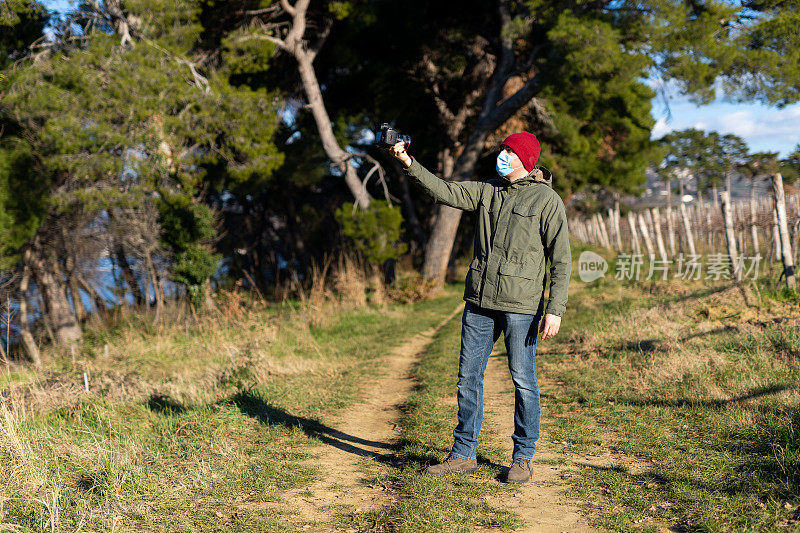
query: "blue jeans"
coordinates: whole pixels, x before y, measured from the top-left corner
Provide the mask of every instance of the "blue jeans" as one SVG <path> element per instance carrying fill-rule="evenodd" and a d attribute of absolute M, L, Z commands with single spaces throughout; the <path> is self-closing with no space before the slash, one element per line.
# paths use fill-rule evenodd
<path fill-rule="evenodd" d="M 514 420 L 515 428 L 512 438 L 514 444 L 512 458 L 532 459 L 539 436 L 540 416 L 540 397 L 535 365 L 535 357 L 539 319 L 537 315 L 500 311 L 483 308 L 467 301 L 462 317 L 461 346 L 458 379 L 458 424 L 453 432 L 454 442 L 451 454 L 464 459 L 475 458 L 483 415 L 483 379 L 489 356 L 502 330 L 508 355 L 509 367 L 515 388 L 515 407 Z"/>

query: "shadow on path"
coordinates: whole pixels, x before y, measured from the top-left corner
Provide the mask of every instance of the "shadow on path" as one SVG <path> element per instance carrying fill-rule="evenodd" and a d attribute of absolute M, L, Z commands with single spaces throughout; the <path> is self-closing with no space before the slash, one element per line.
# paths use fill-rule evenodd
<path fill-rule="evenodd" d="M 230 399 L 243 413 L 258 420 L 264 425 L 281 425 L 287 427 L 298 427 L 309 436 L 319 439 L 326 444 L 348 453 L 363 457 L 371 457 L 381 462 L 391 462 L 388 454 L 384 454 L 366 448 L 374 448 L 386 450 L 396 450 L 395 446 L 389 443 L 370 440 L 345 433 L 330 427 L 315 420 L 291 414 L 284 410 L 269 404 L 256 395 L 248 391 L 241 391 Z"/>

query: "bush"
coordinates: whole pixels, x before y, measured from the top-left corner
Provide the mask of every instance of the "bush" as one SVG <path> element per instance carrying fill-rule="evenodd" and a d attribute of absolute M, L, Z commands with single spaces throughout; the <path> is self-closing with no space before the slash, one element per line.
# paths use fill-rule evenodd
<path fill-rule="evenodd" d="M 400 241 L 403 220 L 400 208 L 392 205 L 387 201 L 373 200 L 367 209 L 360 209 L 353 212 L 353 202 L 348 202 L 344 204 L 335 211 L 335 217 L 341 226 L 344 234 L 352 244 L 354 248 L 362 253 L 364 258 L 370 263 L 380 265 L 390 259 L 396 259 L 407 251 L 408 247 L 406 243 Z"/>
<path fill-rule="evenodd" d="M 173 277 L 176 282 L 185 284 L 191 301 L 198 309 L 203 307 L 204 298 L 203 285 L 217 271 L 217 264 L 222 255 L 212 253 L 209 249 L 199 244 L 194 243 L 187 246 L 184 251 L 178 254 L 176 258 L 176 263 L 173 268 Z"/>

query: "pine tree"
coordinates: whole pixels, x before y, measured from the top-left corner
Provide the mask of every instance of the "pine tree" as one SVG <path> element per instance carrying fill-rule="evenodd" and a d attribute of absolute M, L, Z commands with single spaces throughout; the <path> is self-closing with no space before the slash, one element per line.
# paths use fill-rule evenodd
<path fill-rule="evenodd" d="M 174 280 L 185 285 L 196 304 L 206 299 L 209 278 L 216 270 L 221 257 L 213 251 L 217 220 L 203 196 L 213 185 L 264 181 L 284 160 L 273 141 L 278 122 L 276 94 L 229 83 L 229 65 L 222 61 L 209 66 L 197 47 L 203 27 L 198 23 L 200 2 L 107 1 L 102 4 L 86 3 L 55 29 L 55 39 L 36 53 L 36 60 L 20 61 L 4 70 L 1 83 L 0 121 L 7 132 L 0 147 L 0 227 L 7 238 L 2 251 L 6 266 L 18 260 L 24 250 L 30 250 L 31 264 L 41 290 L 45 281 L 55 285 L 49 293 L 61 301 L 66 291 L 62 269 L 69 259 L 63 256 L 65 219 L 79 231 L 68 238 L 91 234 L 81 228 L 126 225 L 127 231 L 142 231 L 138 242 L 134 234 L 111 236 L 120 268 L 125 271 L 129 291 L 138 292 L 144 276 L 156 278 L 153 254 L 137 257 L 139 273 L 134 275 L 128 262 L 136 243 L 150 241 L 152 227 L 147 218 L 155 215 L 158 243 L 144 247 L 155 252 L 155 246 L 170 259 Z"/>

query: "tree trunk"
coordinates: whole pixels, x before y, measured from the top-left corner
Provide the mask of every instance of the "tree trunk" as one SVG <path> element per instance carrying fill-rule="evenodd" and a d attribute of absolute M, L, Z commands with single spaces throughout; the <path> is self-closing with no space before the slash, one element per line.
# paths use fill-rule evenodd
<path fill-rule="evenodd" d="M 155 300 L 155 312 L 153 320 L 153 324 L 157 324 L 162 316 L 164 304 L 164 295 L 163 286 L 159 278 L 151 256 L 147 253 L 145 260 L 145 266 L 153 288 Z"/>
<path fill-rule="evenodd" d="M 92 299 L 94 303 L 96 313 L 102 317 L 105 313 L 107 309 L 105 299 L 98 293 L 96 289 L 89 284 L 82 276 L 77 276 L 77 282 Z"/>
<path fill-rule="evenodd" d="M 79 285 L 77 281 L 77 275 L 75 265 L 76 262 L 74 257 L 68 257 L 66 266 L 68 273 L 68 282 L 70 295 L 77 320 L 82 323 L 86 318 L 87 313 L 81 297 Z"/>
<path fill-rule="evenodd" d="M 800 218 L 795 222 L 794 227 L 793 249 L 794 255 L 794 261 L 795 267 L 798 263 L 798 256 L 800 255 L 799 251 L 800 245 Z"/>
<path fill-rule="evenodd" d="M 602 219 L 598 213 L 592 214 L 592 223 L 598 236 L 599 243 L 601 247 L 610 248 L 610 245 L 607 240 Z"/>
<path fill-rule="evenodd" d="M 30 269 L 28 265 L 28 259 L 30 255 L 30 250 L 25 250 L 23 257 L 23 273 L 19 288 L 19 312 L 20 334 L 20 341 L 23 349 L 28 358 L 33 362 L 36 367 L 40 369 L 42 366 L 42 362 L 39 350 L 29 327 L 27 293 L 29 287 L 30 275 Z"/>
<path fill-rule="evenodd" d="M 305 35 L 308 26 L 307 11 L 311 0 L 298 0 L 294 5 L 284 0 L 279 3 L 285 14 L 289 15 L 293 21 L 283 30 L 282 39 L 267 31 L 264 36 L 283 50 L 291 54 L 297 62 L 299 75 L 322 142 L 324 151 L 333 164 L 341 171 L 356 203 L 363 208 L 369 207 L 371 198 L 349 160 L 350 155 L 340 147 L 335 137 L 328 112 L 325 107 L 320 86 L 313 65 L 316 54 L 324 42 L 330 28 L 320 30 L 320 36 L 316 44 L 309 49 Z"/>
<path fill-rule="evenodd" d="M 405 177 L 404 171 L 399 161 L 392 157 L 390 163 L 395 173 L 398 177 L 398 181 L 400 189 L 400 195 L 404 211 L 404 218 L 411 236 L 416 244 L 420 249 L 424 248 L 427 238 L 418 218 L 416 212 L 408 181 Z"/>
<path fill-rule="evenodd" d="M 425 248 L 425 257 L 422 275 L 425 280 L 437 279 L 440 283 L 444 283 L 444 276 L 453 246 L 462 211 L 442 204 L 437 204 L 436 213 L 433 226 Z"/>
<path fill-rule="evenodd" d="M 781 256 L 783 264 L 783 273 L 785 277 L 787 285 L 790 289 L 795 289 L 795 267 L 789 237 L 788 224 L 782 177 L 781 173 L 775 173 L 772 177 L 773 196 L 775 201 L 775 210 L 777 218 L 780 243 L 781 243 Z"/>
<path fill-rule="evenodd" d="M 123 278 L 128 286 L 136 306 L 141 306 L 145 301 L 144 294 L 133 270 L 128 260 L 124 247 L 120 244 L 116 242 L 115 249 L 115 254 L 117 262 L 123 274 Z"/>
<path fill-rule="evenodd" d="M 620 238 L 618 228 L 616 221 L 615 212 L 613 208 L 608 208 L 608 218 L 611 229 L 611 233 L 613 234 L 614 246 L 615 252 L 619 253 L 622 251 Z"/>
<path fill-rule="evenodd" d="M 500 127 L 526 104 L 531 101 L 541 88 L 538 75 L 534 75 L 512 94 L 503 94 L 506 83 L 514 73 L 516 66 L 512 37 L 503 30 L 500 36 L 502 50 L 490 79 L 477 120 L 465 142 L 457 146 L 463 147 L 455 160 L 452 173 L 452 181 L 463 181 L 473 177 L 476 163 L 485 147 L 488 136 Z M 436 279 L 441 281 L 451 253 L 461 214 L 461 210 L 451 208 L 442 204 L 438 204 L 433 226 L 426 250 L 426 254 L 423 272 L 424 279 Z M 502 21 L 510 22 L 511 18 L 506 3 L 501 3 L 500 9 Z M 463 125 L 469 109 L 463 106 L 459 111 L 456 123 Z M 481 94 L 480 87 L 468 94 L 468 100 L 476 98 Z M 458 139 L 450 132 L 451 141 Z"/>
<path fill-rule="evenodd" d="M 780 260 L 782 255 L 781 250 L 781 241 L 779 233 L 778 221 L 777 216 L 777 212 L 773 204 L 772 215 L 772 231 L 773 253 L 771 257 L 771 261 Z"/>
<path fill-rule="evenodd" d="M 591 226 L 593 238 L 593 244 L 599 247 L 605 247 L 605 242 L 603 236 L 602 231 L 599 225 L 596 215 L 593 215 L 590 219 L 589 225 Z"/>
<path fill-rule="evenodd" d="M 723 191 L 720 196 L 722 201 L 721 205 L 723 213 L 725 234 L 728 254 L 730 262 L 732 275 L 734 275 L 737 281 L 741 281 L 741 269 L 738 263 L 738 257 L 736 239 L 733 223 L 733 216 L 730 195 L 728 191 Z"/>
<path fill-rule="evenodd" d="M 54 253 L 50 251 L 50 257 L 46 259 L 40 256 L 39 252 L 33 251 L 30 256 L 31 262 L 30 266 L 43 301 L 43 311 L 49 319 L 52 327 L 55 340 L 59 343 L 66 343 L 78 341 L 82 338 L 82 333 L 66 295 L 64 285 L 58 274 L 59 270 Z"/>
<path fill-rule="evenodd" d="M 600 224 L 601 229 L 605 243 L 606 248 L 612 249 L 608 227 L 602 213 L 597 214 L 598 221 Z"/>

